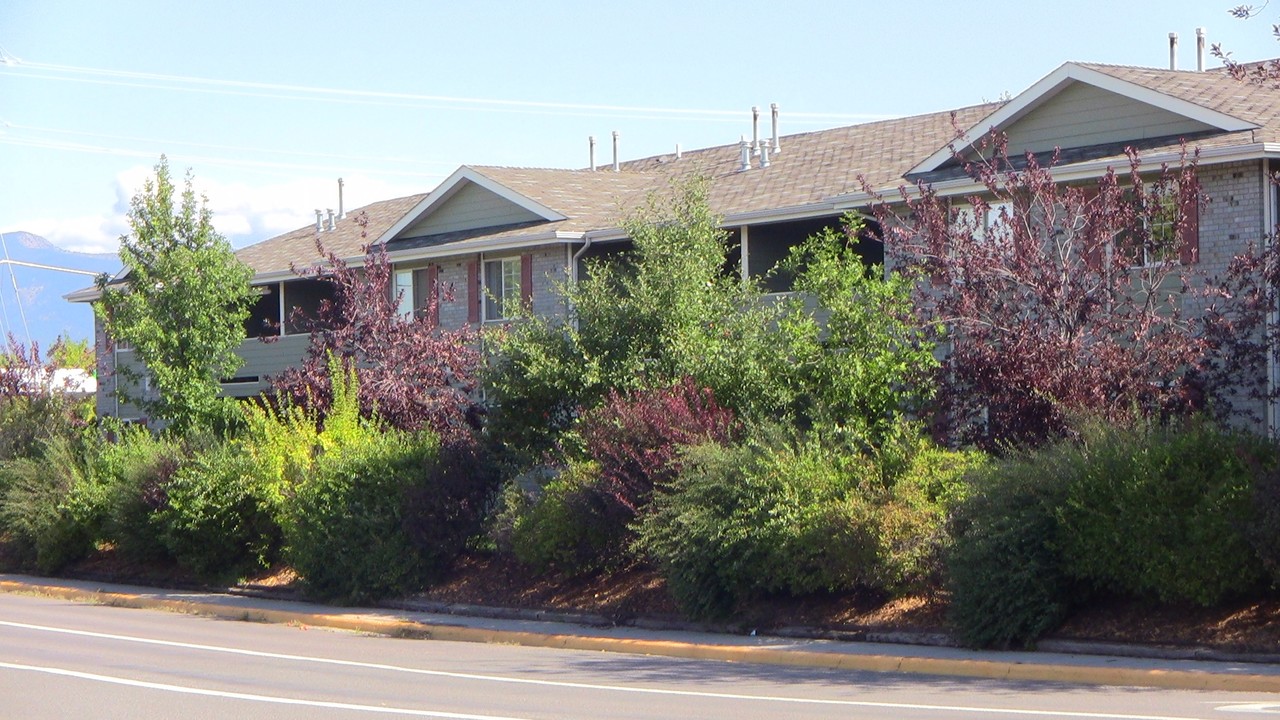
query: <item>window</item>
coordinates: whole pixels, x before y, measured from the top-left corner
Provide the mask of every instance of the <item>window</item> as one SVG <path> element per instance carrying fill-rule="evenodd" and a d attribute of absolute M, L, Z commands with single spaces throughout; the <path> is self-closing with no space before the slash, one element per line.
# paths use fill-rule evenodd
<path fill-rule="evenodd" d="M 397 315 L 403 319 L 412 319 L 415 309 L 414 272 L 410 270 L 397 270 L 394 275 L 393 297 L 397 303 Z"/>
<path fill-rule="evenodd" d="M 980 243 L 988 241 L 1005 242 L 1012 240 L 1013 235 L 1011 225 L 1013 221 L 1015 209 L 1011 201 L 990 202 L 983 218 L 978 219 L 977 208 L 971 205 L 958 205 L 952 209 L 952 230 L 957 233 L 970 233 L 973 239 Z"/>
<path fill-rule="evenodd" d="M 1142 227 L 1121 234 L 1117 239 L 1117 245 L 1125 254 L 1126 259 L 1133 267 L 1149 267 L 1179 261 L 1181 245 L 1178 228 L 1179 195 L 1177 186 L 1173 186 L 1152 197 L 1153 209 L 1149 217 L 1142 218 Z"/>
<path fill-rule="evenodd" d="M 521 301 L 522 260 L 518 257 L 484 262 L 484 287 L 485 291 L 484 310 L 484 320 L 498 320 L 514 318 L 518 315 Z"/>
<path fill-rule="evenodd" d="M 1177 261 L 1180 247 L 1177 229 L 1178 215 L 1178 199 L 1176 187 L 1158 197 L 1159 205 L 1148 222 L 1148 236 L 1143 248 L 1143 265 L 1152 265 Z"/>

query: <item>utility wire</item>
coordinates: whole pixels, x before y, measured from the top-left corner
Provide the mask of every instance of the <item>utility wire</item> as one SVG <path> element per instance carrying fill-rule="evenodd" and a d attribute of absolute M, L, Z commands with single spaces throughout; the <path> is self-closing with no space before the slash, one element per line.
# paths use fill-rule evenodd
<path fill-rule="evenodd" d="M 162 139 L 123 135 L 119 135 L 55 128 L 24 125 L 0 120 L 0 126 L 29 132 L 79 136 L 124 141 L 153 143 L 167 146 L 172 145 L 183 145 L 200 148 L 251 153 L 264 153 L 286 155 L 309 158 L 364 161 L 446 166 L 452 169 L 457 165 L 448 161 L 426 160 L 409 157 L 369 156 L 329 153 L 321 153 L 267 148 L 205 143 L 174 139 Z"/>
<path fill-rule="evenodd" d="M 172 159 L 188 162 L 224 166 L 266 169 L 282 169 L 332 173 L 355 172 L 373 175 L 386 175 L 433 179 L 440 179 L 444 177 L 443 173 L 421 172 L 406 170 L 373 170 L 347 167 L 323 166 L 260 160 L 240 160 L 180 153 L 169 153 Z M 158 152 L 47 140 L 20 138 L 0 135 L 0 144 L 98 154 L 155 159 Z"/>
<path fill-rule="evenodd" d="M 374 104 L 423 107 L 422 103 L 434 103 L 434 109 L 456 110 L 460 109 L 517 112 L 539 114 L 591 116 L 600 113 L 608 113 L 607 118 L 622 115 L 633 118 L 639 113 L 661 116 L 641 119 L 685 119 L 700 116 L 706 119 L 716 118 L 728 122 L 739 122 L 745 112 L 741 110 L 660 107 L 485 98 L 351 89 L 316 86 L 219 79 L 190 76 L 116 70 L 24 61 L 5 54 L 0 72 L 38 71 L 37 78 L 169 90 L 291 99 L 325 100 L 358 104 Z M 788 122 L 821 123 L 886 119 L 896 116 L 885 114 L 861 114 L 788 111 Z M 281 97 L 280 92 L 295 94 Z"/>
<path fill-rule="evenodd" d="M 8 264 L 10 276 L 15 295 L 15 303 L 19 311 L 28 347 L 30 347 L 32 343 L 31 337 L 27 321 L 14 271 L 12 262 L 9 257 L 7 246 L 6 233 L 0 232 L 0 245 L 3 249 L 6 264 Z"/>

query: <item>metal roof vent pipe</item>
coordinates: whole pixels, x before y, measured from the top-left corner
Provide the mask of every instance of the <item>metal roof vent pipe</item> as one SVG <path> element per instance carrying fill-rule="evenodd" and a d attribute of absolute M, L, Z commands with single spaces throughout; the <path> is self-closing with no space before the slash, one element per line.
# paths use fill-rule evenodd
<path fill-rule="evenodd" d="M 1205 66 L 1206 30 L 1202 28 L 1196 28 L 1197 44 L 1197 72 L 1204 72 Z"/>
<path fill-rule="evenodd" d="M 755 106 L 752 106 L 752 129 L 753 133 L 751 142 L 752 152 L 754 154 L 759 154 L 759 108 Z"/>
<path fill-rule="evenodd" d="M 745 136 L 740 136 L 740 171 L 747 171 L 751 168 L 749 143 L 745 138 Z"/>
<path fill-rule="evenodd" d="M 344 187 L 344 182 L 342 178 L 338 178 L 338 219 L 343 219 L 347 216 L 345 214 L 343 193 Z"/>
<path fill-rule="evenodd" d="M 1177 60 L 1178 34 L 1175 32 L 1169 32 L 1169 70 L 1177 70 Z"/>
<path fill-rule="evenodd" d="M 316 232 L 319 233 L 323 231 L 323 212 L 319 209 L 315 209 L 316 221 Z"/>
<path fill-rule="evenodd" d="M 620 172 L 619 155 L 619 131 L 612 131 L 613 149 L 613 164 L 612 168 L 614 172 Z"/>
<path fill-rule="evenodd" d="M 596 138 L 593 136 L 589 136 L 589 163 L 590 169 L 593 173 L 597 170 L 595 154 L 596 146 Z"/>
<path fill-rule="evenodd" d="M 335 218 L 335 214 L 333 209 L 329 208 L 327 211 L 328 219 L 327 223 L 329 231 L 333 231 L 336 227 Z"/>
<path fill-rule="evenodd" d="M 763 141 L 759 143 L 758 151 L 760 156 L 759 163 L 759 167 L 762 169 L 769 167 L 770 163 L 769 154 L 770 150 L 769 143 Z"/>
<path fill-rule="evenodd" d="M 774 155 L 780 154 L 779 117 L 779 108 L 777 103 L 771 103 L 772 137 L 772 151 Z"/>

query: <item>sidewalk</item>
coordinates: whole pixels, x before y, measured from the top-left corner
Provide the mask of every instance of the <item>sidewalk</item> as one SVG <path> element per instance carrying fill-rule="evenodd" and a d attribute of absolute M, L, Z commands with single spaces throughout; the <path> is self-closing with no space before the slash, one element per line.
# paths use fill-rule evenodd
<path fill-rule="evenodd" d="M 400 608 L 346 608 L 225 593 L 174 591 L 115 584 L 0 574 L 0 592 L 35 594 L 75 601 L 145 609 L 158 609 L 249 621 L 295 624 L 422 639 L 492 643 L 860 671 L 889 672 L 1014 680 L 1189 689 L 1280 693 L 1280 665 L 1132 657 L 1055 652 L 990 652 L 951 648 L 723 634 L 630 627 L 600 627 L 544 620 L 464 616 Z"/>

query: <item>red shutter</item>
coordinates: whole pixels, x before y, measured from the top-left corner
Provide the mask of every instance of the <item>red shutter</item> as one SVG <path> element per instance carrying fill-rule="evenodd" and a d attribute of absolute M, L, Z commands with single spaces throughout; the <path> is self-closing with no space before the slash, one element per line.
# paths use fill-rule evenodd
<path fill-rule="evenodd" d="M 439 307 L 440 297 L 438 276 L 439 272 L 439 266 L 435 264 L 428 265 L 426 276 L 428 292 L 427 299 L 427 304 L 428 322 L 433 327 L 439 326 Z"/>
<path fill-rule="evenodd" d="M 1096 272 L 1102 272 L 1104 264 L 1104 253 L 1106 242 L 1104 234 L 1108 231 L 1104 228 L 1095 227 L 1093 222 L 1085 230 L 1083 234 L 1083 244 L 1081 251 L 1087 268 Z M 1084 192 L 1084 205 L 1081 210 L 1086 219 L 1095 218 L 1094 205 L 1098 202 L 1099 192 L 1096 188 L 1086 188 Z"/>
<path fill-rule="evenodd" d="M 481 299 L 480 265 L 479 261 L 470 261 L 468 265 L 468 292 L 467 296 L 468 308 L 468 322 L 475 324 L 480 322 Z"/>
<path fill-rule="evenodd" d="M 1179 238 L 1180 260 L 1182 264 L 1193 264 L 1198 261 L 1199 247 L 1199 214 L 1200 196 L 1198 183 L 1193 182 L 1181 195 L 1180 199 L 1181 209 L 1181 222 L 1178 228 Z"/>
<path fill-rule="evenodd" d="M 522 305 L 525 310 L 531 310 L 532 306 L 533 288 L 533 258 L 532 254 L 526 254 L 521 256 L 521 301 Z"/>

